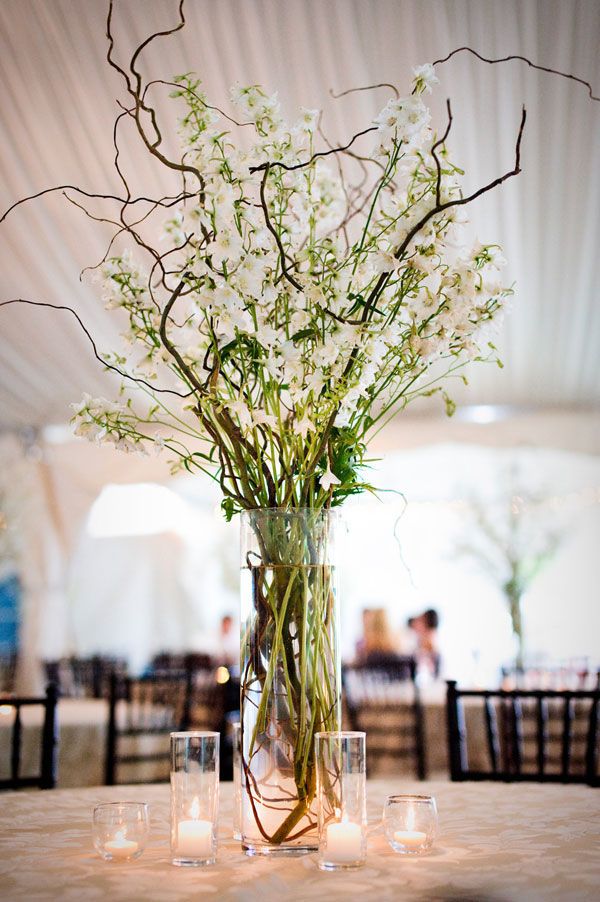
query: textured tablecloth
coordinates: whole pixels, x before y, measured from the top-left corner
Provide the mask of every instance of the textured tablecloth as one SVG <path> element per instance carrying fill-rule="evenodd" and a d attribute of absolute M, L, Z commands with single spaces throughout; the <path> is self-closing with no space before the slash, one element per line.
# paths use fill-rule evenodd
<path fill-rule="evenodd" d="M 90 900 L 138 900 L 170 902 L 206 897 L 244 902 L 303 902 L 307 900 L 413 900 L 454 902 L 521 902 L 531 900 L 555 900 L 561 902 L 598 899 L 600 887 L 600 790 L 579 786 L 419 783 L 376 780 L 368 783 L 370 833 L 367 866 L 354 872 L 319 872 L 314 855 L 295 859 L 247 858 L 231 836 L 232 785 L 221 786 L 220 840 L 217 865 L 203 869 L 181 869 L 169 864 L 168 833 L 168 786 L 148 786 L 23 792 L 0 794 L 0 897 L 3 902 L 49 900 L 86 902 Z M 436 795 L 440 816 L 440 833 L 431 854 L 411 860 L 393 853 L 377 826 L 386 794 L 400 791 L 425 791 Z M 104 863 L 93 851 L 91 836 L 91 811 L 96 802 L 120 799 L 144 800 L 150 802 L 152 826 L 150 842 L 143 856 L 135 862 Z"/>

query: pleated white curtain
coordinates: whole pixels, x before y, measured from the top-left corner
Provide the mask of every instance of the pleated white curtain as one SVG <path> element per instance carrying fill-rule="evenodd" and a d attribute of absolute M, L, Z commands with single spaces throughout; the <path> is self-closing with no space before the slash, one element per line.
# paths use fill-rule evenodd
<path fill-rule="evenodd" d="M 586 405 L 600 400 L 600 306 L 598 302 L 600 223 L 600 103 L 591 102 L 583 86 L 534 71 L 517 61 L 491 68 L 463 54 L 438 69 L 441 82 L 433 102 L 438 124 L 443 128 L 445 97 L 451 97 L 455 116 L 451 147 L 468 172 L 468 185 L 475 187 L 512 167 L 515 138 L 523 102 L 529 110 L 521 176 L 476 203 L 471 214 L 478 236 L 503 243 L 518 293 L 499 342 L 507 368 L 475 367 L 469 388 L 456 388 L 459 402 Z M 600 95 L 600 4 L 595 0 L 221 0 L 187 0 L 185 31 L 157 42 L 143 58 L 144 73 L 154 79 L 196 69 L 211 97 L 225 105 L 231 83 L 260 83 L 278 92 L 290 117 L 301 106 L 324 108 L 324 127 L 332 140 L 342 141 L 367 124 L 388 97 L 382 90 L 333 101 L 328 92 L 388 80 L 408 89 L 412 67 L 467 43 L 489 57 L 520 53 L 541 64 L 575 73 L 591 82 Z M 120 187 L 112 168 L 112 125 L 123 86 L 106 64 L 105 18 L 107 6 L 102 0 L 4 0 L 0 7 L 0 77 L 3 87 L 0 174 L 1 207 L 6 208 L 19 197 L 56 184 L 76 184 L 88 190 L 115 191 Z M 115 345 L 119 328 L 99 301 L 99 286 L 78 280 L 78 271 L 103 255 L 106 232 L 55 195 L 18 209 L 0 228 L 1 298 L 20 297 L 74 305 L 103 349 Z M 66 313 L 12 307 L 0 310 L 0 424 L 66 422 L 69 402 L 85 391 L 107 394 L 107 382 L 76 322 Z M 143 37 L 176 21 L 176 0 L 129 0 L 115 4 L 116 51 L 124 59 Z M 149 162 L 132 129 L 124 132 L 122 162 L 136 188 L 152 195 L 169 187 L 164 173 Z M 169 107 L 157 100 L 169 150 L 175 154 L 174 126 Z"/>

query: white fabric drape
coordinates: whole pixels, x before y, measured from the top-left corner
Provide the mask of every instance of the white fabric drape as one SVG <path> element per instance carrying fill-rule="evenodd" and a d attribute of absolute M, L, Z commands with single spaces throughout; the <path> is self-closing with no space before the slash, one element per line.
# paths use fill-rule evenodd
<path fill-rule="evenodd" d="M 456 160 L 466 168 L 469 186 L 475 187 L 511 168 L 521 105 L 529 109 L 521 175 L 474 204 L 471 215 L 478 236 L 503 243 L 518 294 L 499 342 L 507 368 L 473 367 L 470 387 L 456 386 L 458 400 L 485 403 L 586 403 L 600 401 L 600 307 L 598 303 L 600 224 L 600 104 L 590 101 L 583 86 L 534 71 L 517 62 L 491 67 L 464 55 L 439 68 L 441 83 L 432 104 L 439 127 L 445 124 L 444 99 L 451 96 L 454 112 L 452 143 Z M 408 90 L 412 66 L 444 56 L 450 49 L 467 43 L 487 55 L 523 54 L 542 64 L 578 74 L 592 83 L 600 95 L 600 4 L 595 0 L 288 0 L 187 0 L 187 28 L 170 38 L 160 40 L 143 55 L 142 67 L 149 79 L 195 69 L 214 102 L 226 105 L 230 84 L 259 82 L 278 92 L 290 117 L 301 105 L 324 108 L 324 127 L 333 140 L 343 140 L 367 124 L 386 99 L 385 90 L 333 100 L 327 92 L 388 80 Z M 56 184 L 77 184 L 86 189 L 119 193 L 119 182 L 112 169 L 111 129 L 123 85 L 105 62 L 105 3 L 67 0 L 5 0 L 0 6 L 0 77 L 3 84 L 1 202 L 3 209 L 20 197 Z M 73 304 L 103 348 L 114 346 L 120 326 L 102 308 L 97 284 L 78 280 L 79 269 L 99 259 L 104 251 L 105 228 L 84 218 L 60 196 L 47 196 L 14 212 L 0 227 L 1 295 Z M 11 307 L 0 310 L 0 424 L 65 422 L 69 403 L 85 391 L 109 394 L 111 380 L 102 372 L 76 322 L 66 313 Z M 141 38 L 176 21 L 176 0 L 130 0 L 115 5 L 116 50 L 124 60 Z M 170 186 L 164 171 L 150 163 L 133 130 L 124 129 L 121 158 L 135 189 L 156 197 Z M 175 154 L 173 111 L 159 91 L 155 96 L 169 151 Z"/>

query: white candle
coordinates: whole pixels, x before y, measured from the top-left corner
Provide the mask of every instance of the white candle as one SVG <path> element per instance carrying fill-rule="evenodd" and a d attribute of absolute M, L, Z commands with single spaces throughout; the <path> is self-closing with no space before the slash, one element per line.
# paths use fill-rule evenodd
<path fill-rule="evenodd" d="M 134 853 L 138 851 L 138 843 L 134 841 L 125 839 L 125 830 L 118 830 L 115 835 L 114 839 L 105 843 L 104 848 L 106 853 L 110 854 L 113 858 L 124 859 L 130 858 Z"/>
<path fill-rule="evenodd" d="M 362 858 L 362 830 L 360 825 L 344 821 L 328 825 L 326 833 L 326 853 L 327 860 L 333 863 L 344 863 L 357 861 Z"/>
<path fill-rule="evenodd" d="M 423 832 L 411 830 L 404 830 L 394 832 L 394 841 L 408 850 L 414 851 L 420 848 L 426 842 L 427 834 Z"/>
<path fill-rule="evenodd" d="M 181 857 L 207 859 L 213 857 L 213 826 L 211 822 L 199 819 L 200 806 L 197 798 L 195 798 L 190 810 L 190 819 L 178 822 L 177 854 Z"/>
<path fill-rule="evenodd" d="M 201 820 L 187 820 L 178 823 L 178 833 L 177 854 L 182 857 L 186 857 L 203 859 L 212 857 L 212 822 Z"/>

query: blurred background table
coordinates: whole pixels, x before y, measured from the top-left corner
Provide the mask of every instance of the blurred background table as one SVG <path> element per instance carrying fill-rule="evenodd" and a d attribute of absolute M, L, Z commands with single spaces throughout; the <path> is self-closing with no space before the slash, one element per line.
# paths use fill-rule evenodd
<path fill-rule="evenodd" d="M 60 787 L 75 787 L 101 785 L 104 781 L 104 766 L 108 707 L 106 700 L 94 699 L 60 699 L 58 706 L 59 740 L 58 783 Z M 43 712 L 40 708 L 23 709 L 22 718 L 23 723 L 22 744 L 22 775 L 33 773 L 39 768 L 40 736 Z M 0 778 L 8 776 L 10 764 L 10 724 L 13 716 L 8 699 L 0 700 Z"/>
<path fill-rule="evenodd" d="M 204 869 L 183 869 L 170 866 L 168 840 L 169 789 L 165 786 L 108 787 L 4 794 L 0 811 L 0 831 L 6 849 L 0 863 L 0 897 L 7 900 L 116 900 L 142 899 L 172 902 L 204 896 L 248 902 L 275 900 L 349 899 L 408 900 L 550 900 L 574 902 L 597 899 L 600 792 L 583 786 L 425 783 L 381 779 L 368 782 L 369 846 L 367 865 L 359 871 L 330 873 L 319 872 L 315 857 L 251 859 L 240 853 L 240 845 L 231 838 L 232 785 L 221 786 L 220 841 L 217 866 Z M 136 862 L 106 864 L 92 851 L 91 816 L 94 804 L 120 798 L 149 801 L 151 811 L 151 838 L 144 855 Z M 440 814 L 440 833 L 431 854 L 411 860 L 393 853 L 378 827 L 385 798 L 389 793 L 414 791 L 436 795 Z"/>

